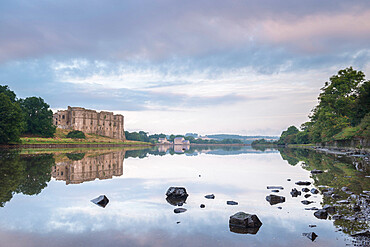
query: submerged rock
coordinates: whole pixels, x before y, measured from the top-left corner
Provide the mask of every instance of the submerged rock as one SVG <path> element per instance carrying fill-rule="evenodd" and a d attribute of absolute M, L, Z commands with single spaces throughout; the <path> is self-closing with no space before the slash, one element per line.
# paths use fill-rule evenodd
<path fill-rule="evenodd" d="M 311 196 L 311 194 L 305 194 L 304 197 L 307 198 Z"/>
<path fill-rule="evenodd" d="M 308 205 L 315 202 L 313 201 L 304 200 L 300 202 L 305 205 Z"/>
<path fill-rule="evenodd" d="M 307 186 L 311 184 L 311 182 L 305 181 L 299 181 L 295 183 L 295 184 L 303 186 Z"/>
<path fill-rule="evenodd" d="M 290 193 L 292 196 L 292 197 L 296 197 L 302 194 L 301 193 L 300 191 L 299 191 L 295 188 L 294 187 Z"/>
<path fill-rule="evenodd" d="M 215 195 L 213 194 L 209 194 L 211 195 L 206 195 L 205 198 L 208 199 L 215 199 Z"/>
<path fill-rule="evenodd" d="M 319 192 L 316 188 L 312 188 L 311 191 L 312 194 L 318 194 Z"/>
<path fill-rule="evenodd" d="M 313 241 L 319 236 L 313 232 L 309 232 L 311 233 L 302 233 L 302 235 L 307 237 L 308 238 L 312 241 Z"/>
<path fill-rule="evenodd" d="M 188 195 L 185 188 L 181 187 L 171 187 L 167 190 L 166 194 L 167 196 L 166 201 L 170 204 L 174 206 L 181 206 L 185 203 L 188 196 Z"/>
<path fill-rule="evenodd" d="M 267 189 L 273 189 L 282 190 L 285 189 L 281 186 L 267 186 Z"/>
<path fill-rule="evenodd" d="M 91 200 L 91 202 L 92 202 L 97 205 L 101 207 L 105 208 L 108 203 L 109 203 L 109 199 L 104 195 L 100 195 L 100 196 L 96 198 Z"/>
<path fill-rule="evenodd" d="M 182 213 L 187 211 L 187 209 L 183 208 L 176 208 L 175 210 L 174 208 L 174 213 Z"/>
<path fill-rule="evenodd" d="M 206 205 L 202 204 L 201 203 L 200 208 L 205 208 L 205 206 Z"/>
<path fill-rule="evenodd" d="M 270 194 L 272 195 L 266 196 L 266 200 L 271 204 L 269 205 L 274 205 L 276 204 L 285 202 L 285 197 L 281 196 L 274 195 Z"/>
<path fill-rule="evenodd" d="M 278 190 L 271 190 L 271 192 L 279 193 L 278 192 L 280 191 Z"/>
<path fill-rule="evenodd" d="M 316 207 L 313 207 L 309 208 L 305 208 L 305 210 L 318 210 L 318 208 Z"/>
<path fill-rule="evenodd" d="M 237 233 L 246 234 L 256 234 L 261 226 L 263 224 L 262 223 L 256 215 L 252 214 L 248 214 L 244 212 L 239 212 L 229 217 L 231 218 L 229 220 L 229 225 L 230 231 Z"/>
<path fill-rule="evenodd" d="M 227 205 L 238 205 L 238 202 L 232 201 L 227 201 Z"/>
<path fill-rule="evenodd" d="M 302 188 L 302 192 L 308 192 L 311 191 L 307 188 Z"/>
<path fill-rule="evenodd" d="M 327 219 L 328 214 L 326 210 L 322 209 L 319 210 L 314 213 L 314 216 L 319 219 Z"/>

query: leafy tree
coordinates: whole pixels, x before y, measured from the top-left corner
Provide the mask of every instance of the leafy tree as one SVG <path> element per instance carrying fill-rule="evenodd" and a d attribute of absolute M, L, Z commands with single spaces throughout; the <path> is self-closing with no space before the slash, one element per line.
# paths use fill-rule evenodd
<path fill-rule="evenodd" d="M 2 86 L 1 84 L 0 87 L 0 93 L 3 93 L 8 96 L 11 101 L 12 103 L 13 101 L 13 103 L 17 101 L 16 94 L 12 91 L 11 91 L 7 85 Z"/>
<path fill-rule="evenodd" d="M 82 131 L 74 130 L 70 132 L 69 132 L 66 137 L 67 138 L 85 139 L 86 138 L 85 134 Z"/>
<path fill-rule="evenodd" d="M 287 130 L 283 131 L 278 142 L 278 144 L 295 144 L 296 142 L 296 136 L 299 132 L 299 130 L 294 126 L 290 126 Z"/>
<path fill-rule="evenodd" d="M 23 118 L 22 114 L 21 109 L 18 103 L 12 100 L 8 95 L 9 93 L 0 92 L 0 143 L 4 144 L 11 142 L 19 142 L 19 138 L 21 133 L 23 129 Z"/>
<path fill-rule="evenodd" d="M 28 97 L 28 98 L 20 100 L 21 107 L 24 114 L 26 125 L 25 133 L 30 134 L 40 135 L 46 137 L 51 137 L 54 135 L 56 128 L 52 122 L 53 113 L 49 108 L 50 106 L 46 103 L 44 101 L 41 97 Z"/>

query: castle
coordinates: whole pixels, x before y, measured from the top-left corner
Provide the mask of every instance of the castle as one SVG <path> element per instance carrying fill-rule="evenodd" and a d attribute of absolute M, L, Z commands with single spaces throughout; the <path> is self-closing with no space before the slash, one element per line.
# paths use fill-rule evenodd
<path fill-rule="evenodd" d="M 53 114 L 53 122 L 58 128 L 67 129 L 78 130 L 83 132 L 92 134 L 96 134 L 109 137 L 116 139 L 125 140 L 124 125 L 124 117 L 120 114 L 115 115 L 111 112 L 107 112 L 103 111 L 99 112 L 79 107 L 70 107 L 69 105 L 67 110 L 60 110 Z"/>

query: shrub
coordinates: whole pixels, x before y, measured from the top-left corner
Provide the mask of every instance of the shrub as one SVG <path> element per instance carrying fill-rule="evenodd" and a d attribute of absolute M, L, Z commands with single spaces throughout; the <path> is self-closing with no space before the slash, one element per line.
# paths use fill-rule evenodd
<path fill-rule="evenodd" d="M 80 139 L 84 139 L 86 138 L 84 133 L 81 131 L 74 130 L 74 131 L 69 132 L 66 137 L 67 138 Z"/>

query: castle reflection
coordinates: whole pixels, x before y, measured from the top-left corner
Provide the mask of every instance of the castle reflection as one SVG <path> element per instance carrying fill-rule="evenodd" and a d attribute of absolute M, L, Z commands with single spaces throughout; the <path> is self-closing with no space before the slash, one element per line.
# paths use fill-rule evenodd
<path fill-rule="evenodd" d="M 96 179 L 109 179 L 115 176 L 119 176 L 123 175 L 123 163 L 125 155 L 125 149 L 120 151 L 112 152 L 100 154 L 98 153 L 87 154 L 83 153 L 68 154 L 56 161 L 55 166 L 52 167 L 52 177 L 58 180 L 66 181 L 66 184 L 79 184 L 88 181 L 92 181 Z"/>

